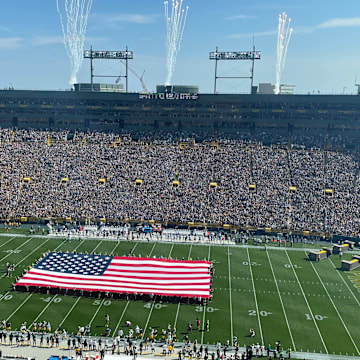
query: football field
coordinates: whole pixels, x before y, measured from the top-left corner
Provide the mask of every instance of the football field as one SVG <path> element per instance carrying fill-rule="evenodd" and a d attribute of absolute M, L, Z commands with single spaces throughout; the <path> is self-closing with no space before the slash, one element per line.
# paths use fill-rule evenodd
<path fill-rule="evenodd" d="M 187 330 L 188 322 L 192 322 L 194 329 L 188 335 L 191 340 L 197 339 L 199 343 L 212 344 L 220 340 L 223 344 L 227 338 L 231 341 L 235 335 L 240 346 L 256 343 L 271 344 L 273 348 L 276 341 L 280 341 L 284 349 L 290 347 L 297 351 L 360 356 L 360 327 L 356 319 L 360 320 L 360 294 L 355 286 L 360 272 L 345 273 L 337 269 L 341 262 L 338 256 L 315 263 L 307 261 L 305 251 L 300 248 L 292 249 L 237 246 L 215 246 L 191 244 L 140 242 L 120 242 L 104 240 L 66 240 L 52 237 L 0 236 L 0 319 L 10 320 L 13 330 L 18 329 L 23 321 L 27 321 L 28 326 L 35 321 L 50 321 L 53 330 L 59 326 L 76 335 L 78 325 L 90 324 L 92 335 L 103 335 L 105 331 L 105 315 L 109 313 L 111 336 L 124 326 L 124 321 L 131 321 L 133 327 L 139 324 L 147 337 L 151 328 L 157 328 L 159 333 L 170 324 L 177 328 L 177 341 L 181 341 Z M 215 270 L 213 301 L 207 306 L 137 301 L 116 300 L 16 292 L 11 290 L 11 283 L 15 281 L 14 277 L 18 276 L 47 250 L 106 253 L 121 256 L 129 253 L 131 248 L 136 256 L 150 256 L 192 259 L 208 259 L 214 262 Z M 13 278 L 5 278 L 6 262 L 14 263 L 16 267 Z M 202 331 L 203 326 L 209 319 L 210 331 Z M 196 330 L 196 318 L 201 320 L 201 331 Z M 249 328 L 255 329 L 255 338 L 249 338 Z M 343 255 L 345 259 L 352 257 L 350 253 Z"/>

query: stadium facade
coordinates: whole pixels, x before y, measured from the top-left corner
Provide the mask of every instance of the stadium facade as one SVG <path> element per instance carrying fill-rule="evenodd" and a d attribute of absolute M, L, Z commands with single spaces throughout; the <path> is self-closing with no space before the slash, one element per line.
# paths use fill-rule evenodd
<path fill-rule="evenodd" d="M 153 93 L 147 94 L 135 93 L 66 91 L 42 91 L 4 90 L 0 93 L 0 127 L 44 129 L 70 129 L 108 131 L 136 130 L 141 131 L 185 131 L 211 133 L 222 132 L 231 134 L 267 132 L 285 136 L 289 134 L 310 135 L 327 134 L 332 136 L 343 135 L 359 138 L 360 132 L 360 96 L 356 95 L 263 95 L 259 94 L 243 95 L 171 93 Z"/>

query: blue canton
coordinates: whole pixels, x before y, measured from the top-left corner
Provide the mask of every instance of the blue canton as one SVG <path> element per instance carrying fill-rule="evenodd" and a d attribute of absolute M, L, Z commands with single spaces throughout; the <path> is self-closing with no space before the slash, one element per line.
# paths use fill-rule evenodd
<path fill-rule="evenodd" d="M 100 276 L 104 273 L 111 261 L 113 257 L 111 256 L 94 255 L 84 254 L 62 253 L 52 252 L 48 255 L 34 267 L 38 269 L 51 271 L 56 272 L 79 275 L 91 275 Z"/>

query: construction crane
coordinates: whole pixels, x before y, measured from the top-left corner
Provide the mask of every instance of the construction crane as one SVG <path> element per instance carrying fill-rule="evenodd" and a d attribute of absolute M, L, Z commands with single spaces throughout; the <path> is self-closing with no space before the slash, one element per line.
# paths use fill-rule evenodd
<path fill-rule="evenodd" d="M 138 78 L 142 86 L 144 92 L 147 93 L 149 92 L 143 80 L 144 75 L 145 73 L 145 69 L 143 72 L 141 76 L 139 76 L 129 65 L 128 68 L 133 75 L 137 78 Z M 125 61 L 120 60 L 123 65 L 127 65 L 125 63 Z M 117 78 L 116 82 L 117 84 L 120 80 L 120 76 L 119 78 Z"/>

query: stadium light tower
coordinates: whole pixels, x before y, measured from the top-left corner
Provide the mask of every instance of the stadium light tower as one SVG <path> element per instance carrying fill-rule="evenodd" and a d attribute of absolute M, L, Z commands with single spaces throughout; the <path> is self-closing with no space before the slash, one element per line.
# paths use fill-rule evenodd
<path fill-rule="evenodd" d="M 217 79 L 251 79 L 251 84 L 250 93 L 251 93 L 253 85 L 254 70 L 255 60 L 261 60 L 261 51 L 255 51 L 255 44 L 252 51 L 241 51 L 223 52 L 219 52 L 217 47 L 215 52 L 209 52 L 209 60 L 215 60 L 215 73 L 214 90 L 214 94 L 216 94 L 217 84 Z M 251 74 L 250 76 L 218 76 L 217 72 L 218 68 L 218 61 L 224 61 L 226 60 L 245 60 L 252 61 Z"/>
<path fill-rule="evenodd" d="M 129 51 L 127 47 L 125 51 L 94 51 L 91 46 L 90 50 L 85 50 L 83 56 L 90 59 L 91 83 L 91 91 L 93 91 L 93 81 L 94 77 L 110 77 L 119 78 L 123 77 L 126 78 L 126 94 L 128 91 L 128 60 L 133 59 L 134 55 L 132 51 Z M 109 75 L 94 75 L 94 71 L 93 62 L 94 59 L 117 60 L 125 60 L 126 75 L 122 76 L 116 75 L 117 76 Z"/>

